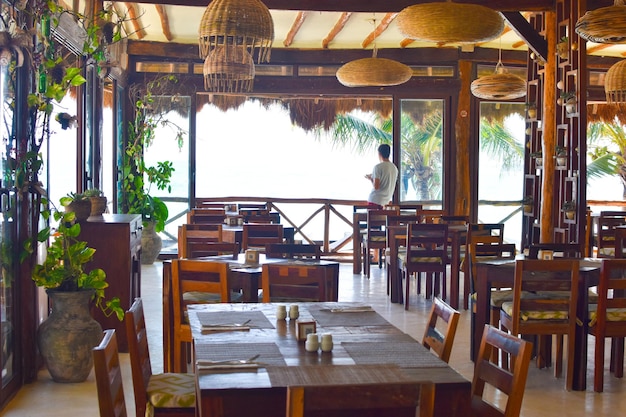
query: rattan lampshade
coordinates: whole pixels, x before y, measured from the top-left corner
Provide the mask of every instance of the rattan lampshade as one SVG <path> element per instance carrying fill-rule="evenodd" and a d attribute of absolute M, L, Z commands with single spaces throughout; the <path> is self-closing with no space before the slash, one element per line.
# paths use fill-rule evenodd
<path fill-rule="evenodd" d="M 375 57 L 359 59 L 346 63 L 337 71 L 336 76 L 340 83 L 346 86 L 351 87 L 382 86 L 390 86 L 402 84 L 408 81 L 411 77 L 413 72 L 411 68 L 397 61 L 383 58 L 379 58 Z"/>
<path fill-rule="evenodd" d="M 626 103 L 626 60 L 622 60 L 613 65 L 606 73 L 605 82 L 605 87 L 606 101 L 609 103 Z"/>
<path fill-rule="evenodd" d="M 471 84 L 471 91 L 474 96 L 485 99 L 502 100 L 510 100 L 519 98 L 525 96 L 527 88 L 525 80 L 513 74 L 507 73 L 501 63 L 497 64 L 495 73 L 491 75 L 483 76 L 475 80 Z"/>
<path fill-rule="evenodd" d="M 245 48 L 241 46 L 231 45 L 221 45 L 212 51 L 205 60 L 203 68 L 205 90 L 215 92 L 235 93 L 236 92 L 252 92 L 255 73 L 254 63 L 252 57 Z"/>
<path fill-rule="evenodd" d="M 398 14 L 396 21 L 401 32 L 409 38 L 440 43 L 473 43 L 489 41 L 500 35 L 504 28 L 504 21 L 501 15 L 492 9 L 480 5 L 445 2 L 427 3 L 413 5 L 404 9 Z"/>
<path fill-rule="evenodd" d="M 212 51 L 220 45 L 236 45 L 244 47 L 253 56 L 257 55 L 257 62 L 269 62 L 271 49 L 274 38 L 274 28 L 273 21 L 268 8 L 260 0 L 212 0 L 205 10 L 199 28 L 199 45 L 200 57 L 205 58 Z"/>
<path fill-rule="evenodd" d="M 588 41 L 598 43 L 626 43 L 626 6 L 624 6 L 624 0 L 615 0 L 613 6 L 609 6 L 586 12 L 577 22 L 575 26 L 575 30 L 578 35 Z"/>

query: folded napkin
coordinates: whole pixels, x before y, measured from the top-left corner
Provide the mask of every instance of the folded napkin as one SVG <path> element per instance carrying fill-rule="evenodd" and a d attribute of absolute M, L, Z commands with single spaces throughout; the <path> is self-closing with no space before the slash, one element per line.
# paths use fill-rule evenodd
<path fill-rule="evenodd" d="M 205 325 L 201 326 L 201 333 L 221 332 L 234 331 L 249 331 L 250 327 L 246 325 L 240 325 L 232 324 L 230 325 L 227 324 L 223 325 Z"/>
<path fill-rule="evenodd" d="M 195 362 L 198 370 L 236 370 L 255 369 L 259 368 L 261 364 L 255 362 L 237 361 L 215 361 L 199 360 Z"/>
<path fill-rule="evenodd" d="M 370 306 L 356 306 L 352 307 L 348 307 L 334 308 L 330 309 L 331 313 L 356 312 L 372 312 L 374 311 L 372 307 Z"/>

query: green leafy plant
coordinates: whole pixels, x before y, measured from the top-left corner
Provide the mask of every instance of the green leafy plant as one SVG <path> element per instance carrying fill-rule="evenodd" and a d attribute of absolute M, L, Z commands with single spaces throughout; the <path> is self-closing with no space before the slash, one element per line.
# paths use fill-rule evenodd
<path fill-rule="evenodd" d="M 565 201 L 562 206 L 562 211 L 564 212 L 568 212 L 575 211 L 576 209 L 576 202 L 574 201 Z"/>
<path fill-rule="evenodd" d="M 522 205 L 531 205 L 534 203 L 534 199 L 533 196 L 529 195 L 528 195 L 524 197 L 522 201 Z"/>
<path fill-rule="evenodd" d="M 100 190 L 96 188 L 91 188 L 86 190 L 82 193 L 86 198 L 96 197 L 101 197 L 103 196 L 103 192 Z"/>
<path fill-rule="evenodd" d="M 153 185 L 159 191 L 172 192 L 170 183 L 174 168 L 171 161 L 161 161 L 152 166 L 146 164 L 143 155 L 145 148 L 151 145 L 155 138 L 155 134 L 157 126 L 168 126 L 174 130 L 177 143 L 181 147 L 185 133 L 181 128 L 164 117 L 165 112 L 155 91 L 161 92 L 176 90 L 177 78 L 173 76 L 168 75 L 159 77 L 146 84 L 145 90 L 132 90 L 131 95 L 135 104 L 135 118 L 129 125 L 128 136 L 129 140 L 125 150 L 123 169 L 122 189 L 123 197 L 122 212 L 141 214 L 145 224 L 151 222 L 155 224 L 155 232 L 163 231 L 169 214 L 166 204 L 159 198 L 151 194 Z"/>
<path fill-rule="evenodd" d="M 43 264 L 38 264 L 33 267 L 32 277 L 37 286 L 60 291 L 77 291 L 87 289 L 95 290 L 94 297 L 95 305 L 103 311 L 107 316 L 114 314 L 122 321 L 124 313 L 118 297 L 109 300 L 105 300 L 105 290 L 108 286 L 106 279 L 106 274 L 102 269 L 96 268 L 86 272 L 84 267 L 93 257 L 95 249 L 88 247 L 86 242 L 79 239 L 81 229 L 80 224 L 75 221 L 75 212 L 59 211 L 43 197 L 41 201 L 43 208 L 41 212 L 44 219 L 49 220 L 51 216 L 59 224 L 55 230 L 47 227 L 40 231 L 37 237 L 37 242 L 46 242 L 50 240 L 46 258 Z M 68 196 L 61 199 L 61 205 L 66 206 L 74 199 Z M 26 249 L 30 248 L 32 252 L 32 245 L 28 245 Z"/>
<path fill-rule="evenodd" d="M 567 148 L 563 147 L 564 146 L 557 145 L 555 148 L 555 153 L 557 157 L 562 157 L 567 156 Z"/>
<path fill-rule="evenodd" d="M 530 153 L 530 157 L 535 158 L 542 158 L 542 151 L 538 151 Z"/>

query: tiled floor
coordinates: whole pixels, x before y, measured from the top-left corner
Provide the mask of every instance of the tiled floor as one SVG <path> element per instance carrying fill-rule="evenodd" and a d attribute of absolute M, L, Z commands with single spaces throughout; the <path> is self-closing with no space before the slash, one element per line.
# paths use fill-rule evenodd
<path fill-rule="evenodd" d="M 531 365 L 522 411 L 523 417 L 566 415 L 570 417 L 585 416 L 612 417 L 626 414 L 626 383 L 605 373 L 605 392 L 601 394 L 594 393 L 591 388 L 584 392 L 567 392 L 564 388 L 564 379 L 554 379 L 551 368 L 540 370 Z M 82 384 L 61 384 L 52 382 L 46 370 L 40 372 L 38 381 L 23 388 L 18 395 L 0 414 L 7 417 L 44 416 L 65 417 L 69 415 L 98 416 L 96 389 L 93 374 Z M 391 304 L 386 295 L 384 270 L 373 267 L 371 280 L 359 275 L 351 275 L 351 265 L 341 265 L 339 301 L 358 301 L 368 303 L 398 327 L 417 339 L 421 339 L 430 302 L 414 295 L 411 300 L 411 309 L 407 312 L 399 305 Z M 161 265 L 157 263 L 151 266 L 144 266 L 142 288 L 154 372 L 162 371 L 161 310 Z M 469 338 L 470 314 L 463 310 L 450 363 L 450 365 L 470 380 L 473 373 L 473 364 L 469 359 Z M 128 354 L 121 354 L 127 403 L 129 415 L 135 414 L 128 358 Z M 588 387 L 592 387 L 593 367 L 593 348 L 590 344 L 588 376 Z"/>

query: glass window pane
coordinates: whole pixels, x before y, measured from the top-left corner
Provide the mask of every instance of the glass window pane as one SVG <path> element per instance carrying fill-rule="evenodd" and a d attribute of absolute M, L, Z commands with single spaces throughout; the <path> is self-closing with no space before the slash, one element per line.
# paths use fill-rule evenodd
<path fill-rule="evenodd" d="M 429 208 L 438 209 L 442 208 L 443 173 L 443 128 L 444 100 L 401 100 L 401 150 L 400 173 L 400 202 L 422 203 Z"/>

